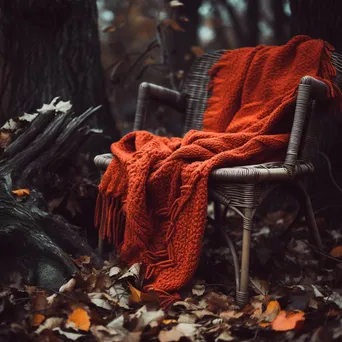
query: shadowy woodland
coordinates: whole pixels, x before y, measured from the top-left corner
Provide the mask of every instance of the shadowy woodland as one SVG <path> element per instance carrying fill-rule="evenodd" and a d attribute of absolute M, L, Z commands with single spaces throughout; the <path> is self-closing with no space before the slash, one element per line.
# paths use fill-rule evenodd
<path fill-rule="evenodd" d="M 315 161 L 317 172 L 310 186 L 320 230 L 327 250 L 324 267 L 320 262 L 321 252 L 314 249 L 306 239 L 304 222 L 299 224 L 287 246 L 279 247 L 279 236 L 286 231 L 298 209 L 291 198 L 279 198 L 276 194 L 258 211 L 251 266 L 253 295 L 250 305 L 241 310 L 233 303 L 234 283 L 232 262 L 229 250 L 217 237 L 209 220 L 199 269 L 196 276 L 182 294 L 185 300 L 177 303 L 167 312 L 160 310 L 156 298 L 139 290 L 142 281 L 138 263 L 129 269 L 112 253 L 103 260 L 97 253 L 97 232 L 94 228 L 94 212 L 100 175 L 93 162 L 95 156 L 109 151 L 110 144 L 132 130 L 139 85 L 143 80 L 181 91 L 188 71 L 195 58 L 207 52 L 251 46 L 285 44 L 293 35 L 302 34 L 326 40 L 342 53 L 342 3 L 338 0 L 184 0 L 180 1 L 142 0 L 2 0 L 0 6 L 0 174 L 0 341 L 7 341 L 169 341 L 339 341 L 342 337 L 342 297 L 341 288 L 342 226 L 341 213 L 342 203 L 341 118 L 337 117 L 322 124 L 323 146 Z M 158 135 L 181 136 L 185 119 L 178 112 L 155 105 L 152 109 L 146 123 L 146 129 Z M 236 244 L 241 245 L 241 223 L 235 215 L 229 215 L 229 228 Z M 296 312 L 295 316 L 285 317 L 291 310 Z"/>

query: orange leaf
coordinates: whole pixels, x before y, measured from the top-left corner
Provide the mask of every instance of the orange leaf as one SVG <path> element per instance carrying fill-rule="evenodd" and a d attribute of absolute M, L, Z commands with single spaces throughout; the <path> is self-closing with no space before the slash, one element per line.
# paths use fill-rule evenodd
<path fill-rule="evenodd" d="M 180 31 L 185 32 L 185 30 L 175 21 L 171 19 L 167 18 L 168 19 L 164 19 L 162 22 L 165 26 L 170 27 L 175 31 Z"/>
<path fill-rule="evenodd" d="M 271 322 L 274 320 L 281 310 L 279 302 L 275 300 L 276 301 L 270 301 L 265 311 L 260 316 L 259 321 L 262 322 Z"/>
<path fill-rule="evenodd" d="M 14 190 L 11 192 L 19 197 L 23 197 L 22 196 L 28 195 L 30 194 L 30 190 L 28 189 L 16 189 L 18 190 Z"/>
<path fill-rule="evenodd" d="M 156 296 L 149 293 L 144 293 L 137 289 L 132 285 L 128 282 L 129 287 L 131 292 L 131 298 L 130 296 L 131 301 L 135 303 L 148 302 L 154 302 L 154 303 L 158 302 L 158 298 Z"/>
<path fill-rule="evenodd" d="M 305 320 L 304 316 L 304 312 L 300 311 L 296 312 L 291 312 L 281 311 L 277 317 L 276 317 L 272 323 L 272 329 L 278 331 L 285 331 L 292 330 L 299 327 L 303 322 Z"/>
<path fill-rule="evenodd" d="M 71 324 L 74 328 L 86 331 L 88 331 L 90 327 L 90 318 L 87 312 L 79 307 L 72 312 L 67 321 L 67 324 Z"/>
<path fill-rule="evenodd" d="M 197 57 L 198 57 L 204 54 L 205 53 L 203 49 L 202 49 L 198 46 L 192 46 L 191 49 L 192 53 Z"/>
<path fill-rule="evenodd" d="M 330 255 L 337 258 L 342 257 L 342 246 L 338 246 L 336 247 L 335 247 L 331 250 Z"/>
<path fill-rule="evenodd" d="M 33 327 L 37 327 L 38 326 L 44 321 L 45 317 L 44 315 L 40 314 L 34 314 L 32 318 L 31 324 Z"/>
<path fill-rule="evenodd" d="M 265 328 L 266 328 L 270 325 L 272 324 L 268 322 L 262 322 L 258 324 L 260 325 L 258 326 Z"/>

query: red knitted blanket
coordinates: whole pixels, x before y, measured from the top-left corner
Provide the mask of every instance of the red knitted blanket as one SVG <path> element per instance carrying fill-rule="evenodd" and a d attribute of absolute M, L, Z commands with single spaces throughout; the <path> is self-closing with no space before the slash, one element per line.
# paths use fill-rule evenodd
<path fill-rule="evenodd" d="M 306 36 L 297 36 L 283 46 L 261 46 L 227 51 L 211 70 L 211 82 L 212 94 L 204 119 L 204 131 L 190 131 L 182 138 L 171 138 L 159 137 L 145 131 L 131 132 L 110 147 L 114 157 L 105 174 L 100 185 L 96 213 L 96 222 L 102 238 L 106 237 L 119 248 L 122 259 L 129 263 L 141 262 L 145 267 L 145 290 L 152 290 L 158 293 L 164 307 L 177 298 L 176 292 L 191 279 L 199 260 L 206 221 L 208 177 L 212 169 L 224 166 L 234 166 L 283 160 L 288 142 L 297 88 L 301 78 L 306 75 L 316 76 L 328 84 L 331 99 L 339 94 L 330 81 L 336 75 L 329 56 L 333 48 L 321 40 L 313 40 Z"/>

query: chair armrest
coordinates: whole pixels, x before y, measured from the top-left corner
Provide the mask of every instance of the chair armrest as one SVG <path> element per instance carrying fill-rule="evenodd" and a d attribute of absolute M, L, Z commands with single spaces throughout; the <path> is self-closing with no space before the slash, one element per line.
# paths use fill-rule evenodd
<path fill-rule="evenodd" d="M 154 100 L 158 101 L 162 104 L 166 105 L 181 112 L 184 112 L 186 107 L 186 95 L 176 91 L 156 85 L 151 83 L 144 82 L 140 85 L 139 89 L 135 119 L 133 129 L 135 131 L 143 129 L 144 122 L 148 108 L 149 101 Z"/>
<path fill-rule="evenodd" d="M 307 118 L 309 106 L 311 100 L 321 100 L 328 99 L 328 87 L 325 83 L 314 78 L 310 76 L 306 76 L 301 79 L 298 89 L 294 118 L 288 147 L 284 164 L 284 167 L 289 171 L 290 175 L 293 175 L 298 158 L 299 151 L 306 120 Z"/>

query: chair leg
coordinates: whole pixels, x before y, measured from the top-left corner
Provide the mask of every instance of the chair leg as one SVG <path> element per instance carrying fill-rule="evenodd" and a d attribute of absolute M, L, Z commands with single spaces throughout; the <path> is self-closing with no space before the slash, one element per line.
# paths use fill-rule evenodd
<path fill-rule="evenodd" d="M 314 243 L 319 250 L 323 250 L 323 247 L 320 235 L 316 221 L 313 210 L 311 200 L 308 194 L 305 190 L 306 189 L 302 189 L 303 199 L 303 204 L 305 207 L 305 214 L 308 227 L 312 235 Z"/>
<path fill-rule="evenodd" d="M 98 253 L 102 258 L 103 254 L 103 242 L 104 242 L 100 235 L 98 235 Z"/>
<path fill-rule="evenodd" d="M 241 266 L 240 287 L 241 288 L 237 289 L 236 298 L 237 304 L 241 307 L 245 306 L 248 302 L 249 292 L 248 294 L 249 273 L 250 249 L 251 241 L 252 225 L 253 213 L 254 215 L 253 209 L 247 208 L 244 210 L 243 229 L 242 252 Z"/>

